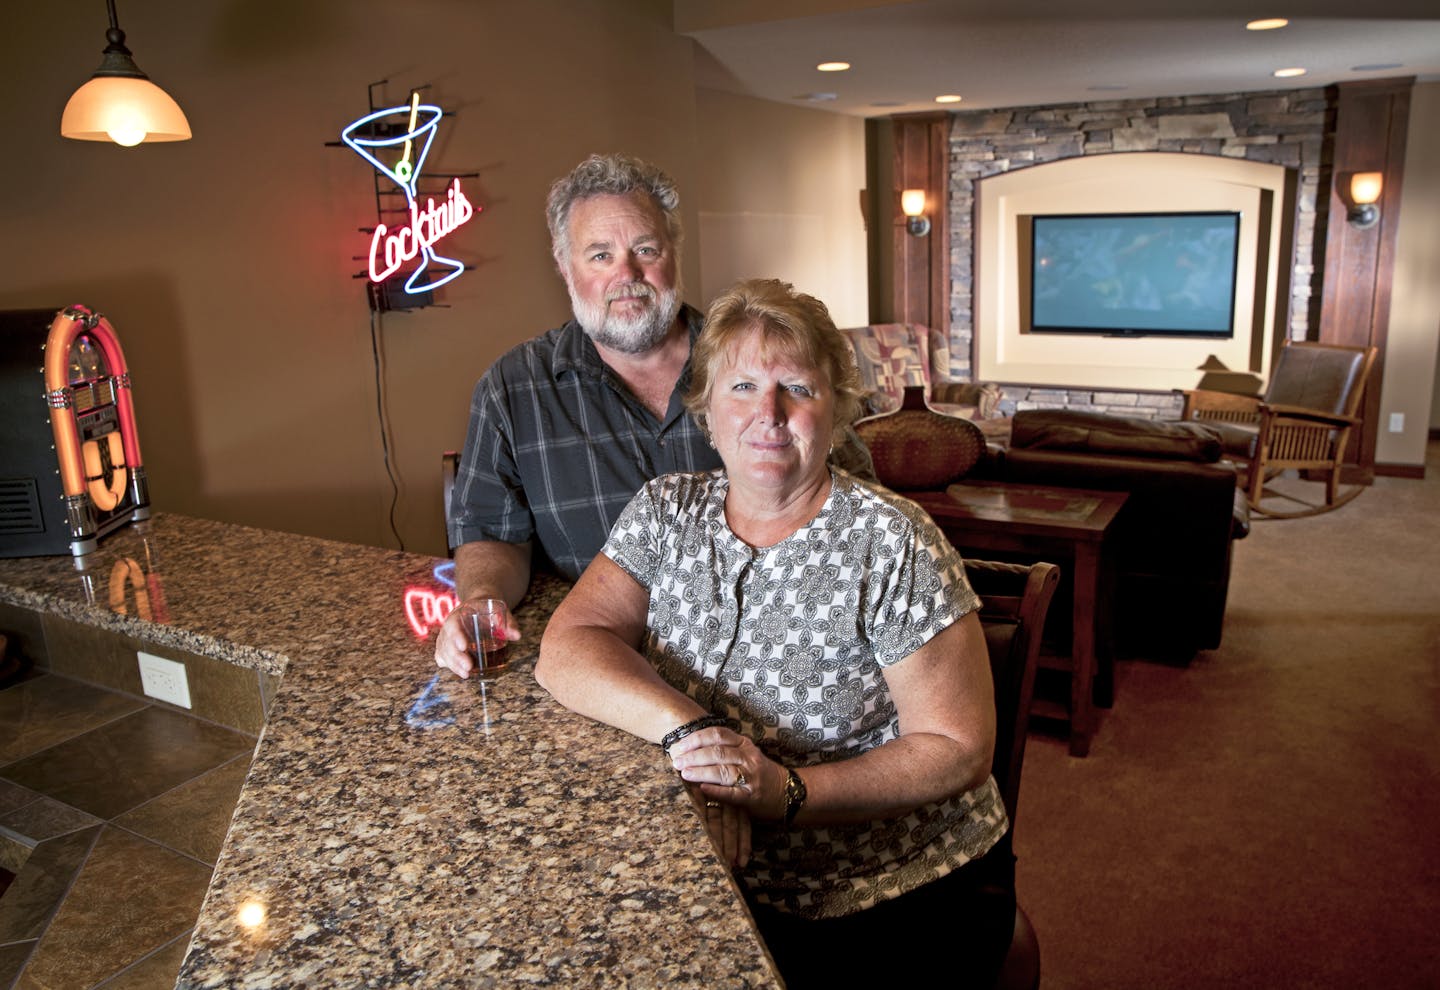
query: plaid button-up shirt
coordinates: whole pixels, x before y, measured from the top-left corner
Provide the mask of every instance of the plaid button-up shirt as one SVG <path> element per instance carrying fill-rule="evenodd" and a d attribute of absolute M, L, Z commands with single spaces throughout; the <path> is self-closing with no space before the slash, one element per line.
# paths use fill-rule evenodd
<path fill-rule="evenodd" d="M 663 420 L 658 421 L 605 364 L 581 327 L 572 320 L 507 352 L 481 377 L 473 392 L 466 440 L 453 490 L 448 535 L 452 548 L 471 541 L 534 542 L 536 550 L 562 575 L 574 581 L 600 549 L 623 508 L 647 481 L 667 473 L 705 471 L 722 466 L 719 456 L 684 409 L 682 398 L 692 379 L 688 363 L 680 376 Z M 862 476 L 874 477 L 868 454 L 852 432 L 850 444 L 838 449 L 835 464 Z M 694 341 L 703 322 L 703 315 L 688 305 L 681 310 Z"/>

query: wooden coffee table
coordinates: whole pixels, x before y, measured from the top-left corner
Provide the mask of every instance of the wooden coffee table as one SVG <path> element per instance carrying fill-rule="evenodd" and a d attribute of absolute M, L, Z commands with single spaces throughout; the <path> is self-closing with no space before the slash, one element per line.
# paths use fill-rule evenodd
<path fill-rule="evenodd" d="M 1040 715 L 1068 718 L 1070 754 L 1086 756 L 1094 729 L 1094 703 L 1110 706 L 1114 689 L 1114 658 L 1110 635 L 1108 591 L 1111 580 L 1105 539 L 1116 516 L 1128 497 L 1125 493 L 992 481 L 976 481 L 953 484 L 945 492 L 905 493 L 923 506 L 962 555 L 982 557 L 987 553 L 1015 554 L 1071 568 L 1072 608 L 1070 655 L 1044 663 L 1070 672 L 1069 707 L 1037 701 L 1033 711 Z"/>

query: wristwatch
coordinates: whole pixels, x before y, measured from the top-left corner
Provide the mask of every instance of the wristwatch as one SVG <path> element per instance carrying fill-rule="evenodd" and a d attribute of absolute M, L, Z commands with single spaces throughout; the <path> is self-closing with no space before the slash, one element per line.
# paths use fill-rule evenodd
<path fill-rule="evenodd" d="M 784 795 L 785 799 L 784 816 L 785 826 L 790 827 L 793 823 L 794 819 L 808 797 L 804 782 L 794 769 L 787 768 L 787 778 Z"/>

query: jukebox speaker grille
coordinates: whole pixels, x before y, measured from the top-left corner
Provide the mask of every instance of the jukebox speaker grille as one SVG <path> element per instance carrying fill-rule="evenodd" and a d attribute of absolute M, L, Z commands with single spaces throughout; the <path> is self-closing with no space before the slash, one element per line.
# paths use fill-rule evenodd
<path fill-rule="evenodd" d="M 112 382 L 107 379 L 101 381 L 72 385 L 73 402 L 74 410 L 77 415 L 97 406 L 113 404 L 115 400 L 114 388 Z"/>
<path fill-rule="evenodd" d="M 44 532 L 44 521 L 37 486 L 32 478 L 0 479 L 0 534 L 19 534 Z"/>

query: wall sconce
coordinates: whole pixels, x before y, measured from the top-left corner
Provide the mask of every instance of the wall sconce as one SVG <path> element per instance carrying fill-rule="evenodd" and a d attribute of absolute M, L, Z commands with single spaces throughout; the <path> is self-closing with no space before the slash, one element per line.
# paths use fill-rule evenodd
<path fill-rule="evenodd" d="M 110 26 L 106 33 L 108 44 L 103 53 L 102 64 L 89 81 L 76 90 L 67 103 L 62 114 L 61 133 L 63 137 L 80 140 L 111 141 L 126 147 L 145 142 L 189 140 L 192 135 L 187 119 L 179 106 L 164 90 L 157 86 L 137 67 L 125 43 L 125 34 L 118 26 L 114 0 L 107 0 Z"/>
<path fill-rule="evenodd" d="M 928 217 L 924 216 L 926 201 L 926 192 L 922 189 L 906 189 L 901 194 L 901 210 L 907 218 L 907 230 L 912 236 L 922 237 L 929 234 L 931 227 L 931 223 Z"/>
<path fill-rule="evenodd" d="M 1379 211 L 1376 205 L 1383 188 L 1383 177 L 1381 172 L 1359 172 L 1352 175 L 1349 188 L 1351 204 L 1347 217 L 1350 223 L 1360 229 L 1372 227 L 1379 221 Z"/>

